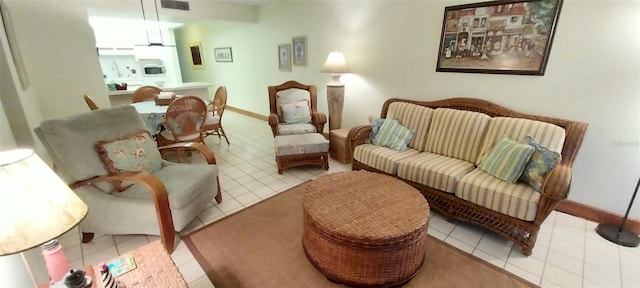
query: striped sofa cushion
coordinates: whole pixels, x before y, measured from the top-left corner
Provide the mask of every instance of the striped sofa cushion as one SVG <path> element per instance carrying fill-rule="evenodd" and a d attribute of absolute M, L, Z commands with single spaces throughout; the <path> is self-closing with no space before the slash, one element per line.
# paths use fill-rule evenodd
<path fill-rule="evenodd" d="M 489 122 L 486 134 L 480 154 L 475 164 L 479 164 L 491 150 L 504 136 L 524 143 L 524 138 L 526 134 L 530 134 L 538 143 L 550 150 L 561 153 L 565 137 L 565 133 L 564 129 L 556 125 L 544 122 L 521 118 L 499 117 L 494 117 Z"/>
<path fill-rule="evenodd" d="M 434 110 L 431 127 L 428 132 L 426 148 L 425 151 L 475 163 L 479 154 L 485 129 L 491 117 L 482 113 L 444 108 L 439 108 Z"/>
<path fill-rule="evenodd" d="M 460 198 L 501 213 L 520 219 L 527 221 L 533 221 L 536 215 L 540 194 L 527 184 L 521 183 L 508 183 L 497 178 L 478 169 L 475 169 L 461 178 L 458 183 L 455 191 L 455 195 Z"/>
<path fill-rule="evenodd" d="M 420 151 L 424 151 L 426 143 L 426 138 L 432 115 L 434 109 L 410 103 L 402 102 L 394 102 L 389 105 L 387 112 L 386 118 L 389 119 L 397 118 L 403 126 L 414 132 L 414 136 L 408 146 L 409 147 Z"/>
<path fill-rule="evenodd" d="M 417 155 L 419 151 L 410 148 L 404 151 L 398 151 L 388 148 L 371 144 L 363 144 L 355 147 L 353 154 L 354 159 L 364 164 L 392 175 L 396 175 L 398 161 L 399 161 L 407 157 L 411 157 Z"/>
<path fill-rule="evenodd" d="M 467 173 L 476 167 L 473 163 L 432 153 L 425 152 L 399 161 L 397 171 L 397 175 L 401 178 L 425 185 L 445 192 L 454 193 L 458 181 Z"/>

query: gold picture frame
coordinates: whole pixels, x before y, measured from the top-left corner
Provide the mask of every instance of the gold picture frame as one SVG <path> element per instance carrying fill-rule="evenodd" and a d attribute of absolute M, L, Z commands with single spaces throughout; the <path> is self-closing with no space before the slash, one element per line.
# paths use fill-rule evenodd
<path fill-rule="evenodd" d="M 201 42 L 193 42 L 189 44 L 189 51 L 191 59 L 191 65 L 193 69 L 204 69 L 204 63 L 202 46 Z"/>

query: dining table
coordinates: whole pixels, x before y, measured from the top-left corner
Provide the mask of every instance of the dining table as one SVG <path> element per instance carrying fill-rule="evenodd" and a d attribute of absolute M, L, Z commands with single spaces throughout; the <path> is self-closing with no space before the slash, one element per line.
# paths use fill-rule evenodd
<path fill-rule="evenodd" d="M 156 135 L 161 132 L 162 124 L 161 124 L 164 120 L 168 105 L 156 105 L 155 101 L 141 101 L 143 102 L 131 103 L 130 105 L 134 106 L 137 111 L 141 116 L 144 121 L 148 127 L 152 135 Z"/>

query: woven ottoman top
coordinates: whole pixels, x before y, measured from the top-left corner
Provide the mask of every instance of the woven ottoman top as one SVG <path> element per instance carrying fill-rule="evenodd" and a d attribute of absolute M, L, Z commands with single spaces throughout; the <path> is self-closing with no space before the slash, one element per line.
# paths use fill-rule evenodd
<path fill-rule="evenodd" d="M 429 206 L 423 195 L 413 187 L 399 180 L 387 175 L 365 171 L 352 171 L 331 174 L 317 179 L 305 185 L 306 189 L 303 203 L 304 209 L 314 221 L 314 225 L 320 230 L 326 232 L 330 237 L 345 243 L 352 243 L 358 246 L 388 246 L 408 240 L 423 232 L 428 224 Z"/>

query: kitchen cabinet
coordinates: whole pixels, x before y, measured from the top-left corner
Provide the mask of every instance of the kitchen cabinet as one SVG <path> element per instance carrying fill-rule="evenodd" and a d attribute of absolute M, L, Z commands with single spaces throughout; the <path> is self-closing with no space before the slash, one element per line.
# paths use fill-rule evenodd
<path fill-rule="evenodd" d="M 98 55 L 102 56 L 103 55 L 134 55 L 134 48 L 132 47 L 97 47 Z"/>

